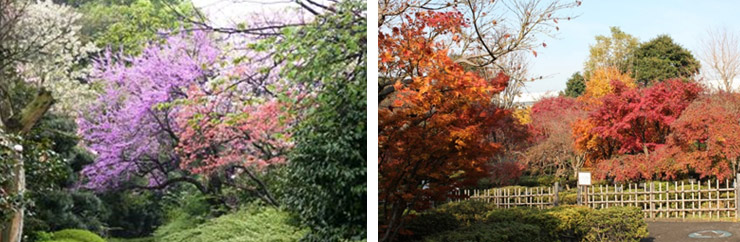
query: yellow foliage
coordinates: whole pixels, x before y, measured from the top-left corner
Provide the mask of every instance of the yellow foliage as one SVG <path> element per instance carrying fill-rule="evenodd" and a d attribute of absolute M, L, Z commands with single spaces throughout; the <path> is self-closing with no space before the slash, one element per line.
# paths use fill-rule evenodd
<path fill-rule="evenodd" d="M 532 122 L 531 117 L 531 106 L 524 108 L 517 108 L 512 112 L 512 116 L 521 124 L 524 125 L 528 124 Z"/>
<path fill-rule="evenodd" d="M 594 70 L 591 74 L 589 80 L 586 81 L 586 86 L 583 97 L 587 99 L 597 99 L 613 92 L 613 88 L 611 84 L 611 80 L 617 80 L 625 84 L 627 87 L 632 88 L 636 87 L 636 84 L 633 78 L 631 78 L 629 73 L 622 73 L 615 67 L 606 67 Z"/>

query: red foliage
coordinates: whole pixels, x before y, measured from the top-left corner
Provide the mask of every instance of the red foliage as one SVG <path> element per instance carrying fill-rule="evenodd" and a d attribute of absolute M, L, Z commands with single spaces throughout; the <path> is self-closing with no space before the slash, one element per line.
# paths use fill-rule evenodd
<path fill-rule="evenodd" d="M 580 168 L 581 162 L 574 149 L 573 142 L 572 125 L 578 119 L 586 115 L 577 99 L 566 97 L 553 97 L 543 99 L 533 105 L 531 114 L 532 122 L 530 130 L 533 135 L 532 141 L 534 145 L 527 150 L 525 154 L 525 160 L 528 167 L 532 172 L 539 173 L 551 173 L 553 170 L 557 176 L 567 175 L 571 171 Z"/>
<path fill-rule="evenodd" d="M 727 93 L 721 93 L 704 97 L 691 104 L 683 113 L 680 118 L 671 125 L 673 132 L 669 139 L 670 149 L 665 150 L 663 159 L 665 163 L 676 164 L 674 170 L 683 173 L 690 169 L 702 177 L 714 176 L 721 180 L 732 176 L 737 170 L 737 162 L 740 155 L 740 106 L 740 95 Z"/>
<path fill-rule="evenodd" d="M 501 144 L 491 141 L 489 137 L 501 119 L 511 115 L 509 111 L 492 106 L 490 100 L 505 88 L 510 78 L 502 73 L 491 80 L 486 80 L 471 72 L 466 71 L 449 57 L 445 46 L 435 41 L 434 37 L 445 35 L 458 35 L 464 22 L 461 13 L 418 12 L 414 17 L 406 16 L 400 27 L 394 28 L 391 33 L 379 33 L 380 77 L 393 81 L 394 92 L 379 104 L 379 196 L 381 201 L 382 227 L 396 233 L 400 228 L 399 224 L 408 209 L 421 210 L 428 208 L 432 201 L 445 201 L 454 188 L 475 184 L 478 179 L 487 175 L 489 161 L 501 148 Z"/>
<path fill-rule="evenodd" d="M 515 161 L 504 161 L 493 164 L 490 171 L 492 183 L 500 185 L 511 185 L 515 183 L 521 176 L 525 168 L 525 166 L 519 162 Z"/>
<path fill-rule="evenodd" d="M 594 173 L 596 178 L 613 177 L 621 179 L 636 179 L 641 177 L 645 179 L 652 179 L 654 175 L 661 175 L 664 171 L 654 158 L 648 157 L 649 153 L 664 146 L 667 138 L 671 131 L 671 125 L 688 105 L 699 96 L 701 89 L 696 83 L 675 79 L 666 81 L 645 89 L 625 89 L 620 82 L 612 82 L 614 93 L 604 96 L 601 101 L 601 105 L 589 114 L 587 122 L 593 125 L 589 132 L 600 140 L 601 144 L 585 149 L 587 152 L 599 150 L 601 154 L 597 156 L 590 156 L 590 162 L 599 168 Z M 645 157 L 616 157 L 616 155 L 635 155 L 638 154 Z"/>

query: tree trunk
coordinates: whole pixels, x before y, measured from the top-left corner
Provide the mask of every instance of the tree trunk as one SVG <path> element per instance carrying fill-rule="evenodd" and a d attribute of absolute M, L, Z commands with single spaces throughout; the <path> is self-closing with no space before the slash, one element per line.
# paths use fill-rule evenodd
<path fill-rule="evenodd" d="M 10 133 L 15 133 L 22 136 L 28 133 L 32 128 L 50 108 L 54 101 L 50 91 L 41 89 L 33 101 L 26 106 L 21 112 L 19 117 L 11 117 L 9 121 L 4 128 Z M 12 213 L 11 219 L 2 224 L 0 232 L 0 242 L 20 242 L 22 237 L 24 209 L 22 206 Z M 13 170 L 16 175 L 6 189 L 9 193 L 13 195 L 19 194 L 23 197 L 25 190 L 25 175 L 23 158 L 19 150 L 14 160 L 16 163 Z"/>
<path fill-rule="evenodd" d="M 20 242 L 22 237 L 24 207 L 20 206 L 15 212 L 8 221 L 4 224 L 0 233 L 0 242 Z M 25 191 L 25 182 L 24 163 L 20 152 L 12 159 L 18 162 L 14 166 L 13 171 L 16 175 L 11 183 L 6 189 L 7 193 L 12 195 L 19 194 L 23 194 Z"/>

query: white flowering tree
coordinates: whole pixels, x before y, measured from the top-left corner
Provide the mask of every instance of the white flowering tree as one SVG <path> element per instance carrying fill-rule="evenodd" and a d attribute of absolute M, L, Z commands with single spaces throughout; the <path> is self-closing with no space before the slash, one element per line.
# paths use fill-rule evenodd
<path fill-rule="evenodd" d="M 48 110 L 75 115 L 77 110 L 93 92 L 86 83 L 89 68 L 87 63 L 89 55 L 97 51 L 91 44 L 83 44 L 79 39 L 77 33 L 81 28 L 74 23 L 82 16 L 69 7 L 55 4 L 50 0 L 32 2 L 8 0 L 0 0 L 0 132 L 23 138 Z M 2 176 L 6 177 L 0 188 L 5 193 L 0 195 L 22 200 L 25 184 L 22 156 L 9 159 L 6 170 Z M 13 201 L 12 206 L 3 211 L 11 211 L 4 215 L 0 228 L 0 241 L 16 242 L 21 240 L 23 219 L 23 202 Z M 32 101 L 22 107 L 15 103 L 13 91 L 19 84 L 19 78 L 27 86 L 31 86 L 37 91 Z M 14 143 L 5 146 L 16 147 Z"/>

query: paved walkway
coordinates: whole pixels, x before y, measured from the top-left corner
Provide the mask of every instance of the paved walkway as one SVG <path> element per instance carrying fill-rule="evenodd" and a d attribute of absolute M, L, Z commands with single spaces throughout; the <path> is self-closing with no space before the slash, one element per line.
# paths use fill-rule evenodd
<path fill-rule="evenodd" d="M 728 222 L 648 222 L 649 237 L 640 242 L 673 242 L 704 241 L 708 242 L 731 241 L 735 242 L 740 241 L 740 223 Z M 689 238 L 688 234 L 702 230 L 723 230 L 732 233 L 732 236 L 725 238 L 701 239 Z"/>

